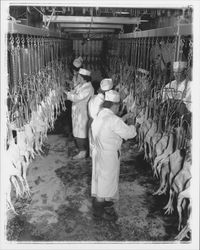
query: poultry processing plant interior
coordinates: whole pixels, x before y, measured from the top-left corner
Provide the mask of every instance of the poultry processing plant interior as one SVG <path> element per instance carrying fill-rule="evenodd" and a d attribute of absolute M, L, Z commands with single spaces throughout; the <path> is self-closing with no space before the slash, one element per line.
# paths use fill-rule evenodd
<path fill-rule="evenodd" d="M 64 3 L 60 5 L 13 5 L 8 6 L 7 25 L 7 74 L 5 155 L 7 168 L 6 179 L 6 208 L 5 237 L 6 241 L 23 243 L 36 242 L 115 242 L 172 242 L 191 243 L 193 234 L 190 224 L 192 207 L 190 190 L 192 177 L 191 173 L 192 157 L 191 150 L 192 132 L 191 94 L 193 59 L 193 36 L 192 32 L 193 8 L 187 6 L 167 8 L 71 6 Z"/>

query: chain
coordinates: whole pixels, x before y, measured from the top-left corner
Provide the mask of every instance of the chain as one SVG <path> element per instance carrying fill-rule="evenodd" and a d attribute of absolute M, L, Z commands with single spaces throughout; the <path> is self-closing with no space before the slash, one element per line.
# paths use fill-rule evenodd
<path fill-rule="evenodd" d="M 40 71 L 41 67 L 41 60 L 40 49 L 41 51 L 40 42 L 40 37 L 37 37 L 36 39 L 36 43 L 37 47 L 36 45 L 37 58 L 36 62 L 38 63 L 38 71 Z"/>
<path fill-rule="evenodd" d="M 45 66 L 44 61 L 44 37 L 42 37 L 41 40 L 41 67 L 43 68 Z"/>
<path fill-rule="evenodd" d="M 35 67 L 35 73 L 39 72 L 38 71 L 38 64 L 37 57 L 38 59 L 37 50 L 37 40 L 36 35 L 34 38 L 33 36 L 34 46 L 34 55 L 35 61 L 34 59 Z"/>
<path fill-rule="evenodd" d="M 131 68 L 133 65 L 133 49 L 134 51 L 133 44 L 133 38 L 131 41 L 131 63 L 130 61 Z"/>
<path fill-rule="evenodd" d="M 192 72 L 191 67 L 192 63 L 193 51 L 193 42 L 191 38 L 189 41 L 189 48 L 188 59 L 186 72 L 186 76 L 187 82 L 191 76 L 192 79 Z"/>
<path fill-rule="evenodd" d="M 28 72 L 27 67 L 27 62 L 26 57 L 27 59 L 25 48 L 25 40 L 24 35 L 22 35 L 21 40 L 21 44 L 22 44 L 21 48 L 22 54 L 22 80 L 24 84 L 25 75 L 26 76 Z"/>
<path fill-rule="evenodd" d="M 20 89 L 22 85 L 22 73 L 21 64 L 20 49 L 21 51 L 20 44 L 20 38 L 18 33 L 16 38 L 17 50 L 17 54 L 18 70 L 18 82 Z"/>
<path fill-rule="evenodd" d="M 139 38 L 137 39 L 138 43 L 138 46 L 137 53 L 138 51 L 137 56 L 136 68 L 140 67 L 139 66 L 140 60 L 140 55 L 141 43 L 141 39 Z"/>
<path fill-rule="evenodd" d="M 28 34 L 26 38 L 27 42 L 28 56 L 28 73 L 30 76 L 32 72 L 31 63 L 31 51 L 30 38 Z"/>
<path fill-rule="evenodd" d="M 22 35 L 21 42 L 23 50 L 25 47 L 25 42 L 24 35 Z"/>
<path fill-rule="evenodd" d="M 185 40 L 180 38 L 179 49 L 179 55 L 178 56 L 179 60 L 182 60 L 182 56 L 183 52 L 184 41 L 182 40 Z"/>
<path fill-rule="evenodd" d="M 135 70 L 137 67 L 137 60 L 139 51 L 138 50 L 138 38 L 135 38 Z"/>
<path fill-rule="evenodd" d="M 48 39 L 46 38 L 44 39 L 45 49 L 45 66 L 47 66 L 49 61 L 49 57 L 48 44 Z"/>
<path fill-rule="evenodd" d="M 11 71 L 13 84 L 14 85 L 13 90 L 14 93 L 16 91 L 17 83 L 17 72 L 16 68 L 15 55 L 14 39 L 14 37 L 11 33 L 10 37 L 10 41 L 11 57 L 11 63 L 12 67 Z M 12 83 L 11 84 L 12 86 Z"/>
<path fill-rule="evenodd" d="M 150 47 L 152 38 L 148 37 L 147 40 L 147 55 L 146 60 L 145 69 L 149 70 L 149 63 L 150 51 Z"/>
<path fill-rule="evenodd" d="M 136 65 L 137 51 L 137 39 L 136 38 L 132 39 L 135 41 L 133 41 L 134 43 L 134 47 L 133 60 L 133 65 L 134 69 L 136 69 Z"/>
<path fill-rule="evenodd" d="M 47 65 L 48 61 L 47 48 L 47 41 L 46 43 L 47 38 L 44 38 L 44 58 L 45 68 Z"/>
<path fill-rule="evenodd" d="M 34 73 L 35 73 L 35 69 L 34 58 L 34 53 L 33 42 L 33 38 L 34 37 L 30 36 L 30 50 L 31 54 L 30 52 L 31 62 L 31 72 Z"/>

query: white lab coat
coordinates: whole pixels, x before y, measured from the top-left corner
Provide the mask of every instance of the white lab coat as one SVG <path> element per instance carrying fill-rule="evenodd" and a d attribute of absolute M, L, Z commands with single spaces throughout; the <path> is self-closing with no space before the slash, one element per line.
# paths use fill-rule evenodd
<path fill-rule="evenodd" d="M 100 109 L 102 104 L 103 104 L 104 100 L 104 95 L 101 93 L 98 94 L 93 96 L 90 100 L 88 104 L 88 109 L 89 115 L 93 120 L 96 117 Z"/>
<path fill-rule="evenodd" d="M 90 151 L 90 155 L 92 158 L 92 154 L 93 144 L 94 144 L 91 130 L 91 124 L 93 120 L 97 115 L 98 114 L 103 103 L 105 98 L 103 94 L 101 93 L 97 93 L 99 94 L 95 95 L 89 100 L 88 105 L 88 111 L 90 120 L 89 125 L 89 141 Z"/>
<path fill-rule="evenodd" d="M 75 75 L 74 75 L 72 79 L 72 89 L 76 88 L 78 85 L 78 83 L 79 85 L 81 81 L 80 76 L 79 74 Z"/>
<path fill-rule="evenodd" d="M 74 90 L 67 93 L 67 99 L 72 101 L 72 121 L 73 135 L 74 137 L 83 138 L 87 138 L 88 136 L 88 107 L 87 107 L 89 99 L 94 95 L 94 90 L 92 85 L 91 82 L 86 82 L 82 84 L 80 83 Z"/>
<path fill-rule="evenodd" d="M 176 80 L 174 80 L 166 85 L 163 89 L 162 100 L 164 101 L 168 99 L 174 99 L 181 100 L 185 103 L 188 110 L 191 110 L 191 81 L 188 81 L 187 84 L 187 89 L 186 86 L 186 80 L 185 80 L 178 84 Z"/>
<path fill-rule="evenodd" d="M 94 147 L 92 151 L 92 185 L 91 190 L 92 196 L 102 198 L 117 199 L 119 198 L 118 189 L 118 185 L 120 166 L 120 161 L 119 157 L 122 139 L 127 139 L 132 138 L 136 136 L 136 131 L 135 126 L 131 125 L 129 126 L 125 124 L 121 118 L 117 116 L 109 109 L 103 108 L 98 114 L 96 118 L 93 120 L 92 127 L 92 132 L 94 140 Z"/>

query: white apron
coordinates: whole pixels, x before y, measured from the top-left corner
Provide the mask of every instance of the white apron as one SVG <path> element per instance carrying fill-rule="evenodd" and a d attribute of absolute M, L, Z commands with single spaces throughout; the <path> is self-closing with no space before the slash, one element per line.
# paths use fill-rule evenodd
<path fill-rule="evenodd" d="M 132 125 L 128 126 L 117 116 L 109 109 L 103 108 L 94 120 L 92 124 L 92 133 L 94 140 L 94 146 L 92 152 L 92 183 L 91 190 L 92 196 L 103 198 L 119 200 L 118 186 L 119 180 L 120 163 L 120 159 L 119 154 L 122 142 L 122 139 L 127 139 L 132 138 L 136 136 L 136 128 Z"/>
<path fill-rule="evenodd" d="M 83 84 L 80 84 L 72 91 L 67 94 L 67 99 L 72 101 L 72 121 L 73 135 L 74 137 L 83 138 L 87 138 L 88 136 L 88 109 L 87 107 L 89 99 L 93 96 L 94 92 L 91 82 L 87 82 Z"/>

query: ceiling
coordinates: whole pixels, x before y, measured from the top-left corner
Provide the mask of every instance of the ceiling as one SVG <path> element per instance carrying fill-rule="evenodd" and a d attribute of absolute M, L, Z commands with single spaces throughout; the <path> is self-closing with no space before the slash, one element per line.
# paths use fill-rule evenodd
<path fill-rule="evenodd" d="M 40 27 L 45 26 L 46 28 L 59 30 L 68 35 L 85 35 L 89 36 L 91 34 L 115 34 L 132 32 L 137 29 L 145 30 L 151 28 L 156 19 L 161 18 L 168 18 L 180 16 L 184 12 L 184 15 L 191 16 L 192 9 L 186 9 L 183 11 L 182 9 L 163 9 L 159 8 L 155 9 L 135 8 L 114 8 L 92 7 L 70 7 L 64 6 L 54 7 L 48 6 L 10 6 L 10 15 L 16 19 L 21 21 L 26 20 L 28 25 Z"/>

